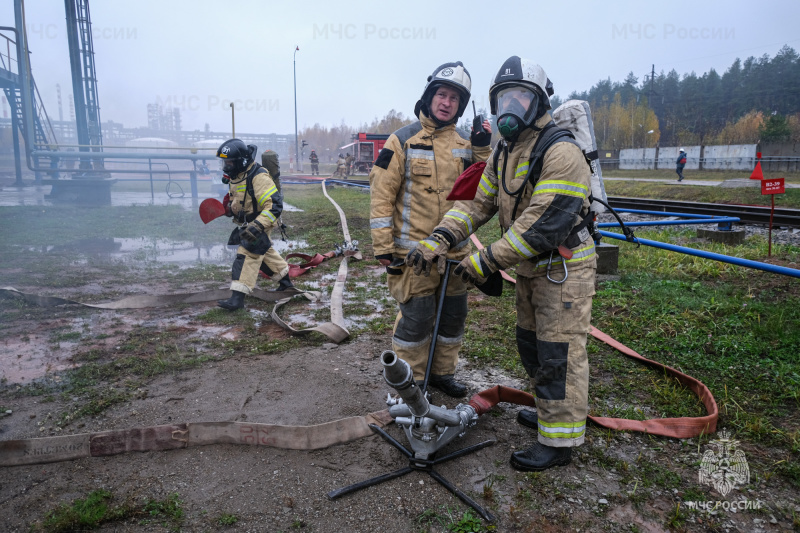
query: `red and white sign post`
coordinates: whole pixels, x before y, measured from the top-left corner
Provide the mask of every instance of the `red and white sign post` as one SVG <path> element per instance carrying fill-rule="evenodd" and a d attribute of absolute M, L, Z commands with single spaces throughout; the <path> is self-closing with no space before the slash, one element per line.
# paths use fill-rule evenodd
<path fill-rule="evenodd" d="M 781 194 L 785 192 L 785 178 L 777 178 L 775 179 L 763 179 L 761 182 L 761 195 L 771 195 L 771 208 L 769 230 L 768 257 L 771 257 L 771 240 L 774 211 L 774 194 Z"/>

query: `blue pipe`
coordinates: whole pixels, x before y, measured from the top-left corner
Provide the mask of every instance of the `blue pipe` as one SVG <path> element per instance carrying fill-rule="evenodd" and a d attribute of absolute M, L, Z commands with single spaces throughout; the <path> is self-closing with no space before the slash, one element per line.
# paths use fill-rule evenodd
<path fill-rule="evenodd" d="M 755 261 L 728 256 L 711 252 L 707 252 L 690 248 L 644 239 L 634 237 L 633 242 L 645 245 L 704 258 L 774 273 L 786 275 L 800 279 L 800 270 L 783 267 Z M 605 231 L 600 231 L 601 236 L 622 240 L 627 240 L 624 235 L 617 233 Z"/>
<path fill-rule="evenodd" d="M 351 182 L 344 180 L 327 180 L 331 182 L 342 185 L 347 185 L 365 188 L 369 188 L 371 186 L 369 185 L 359 184 Z"/>
<path fill-rule="evenodd" d="M 706 218 L 708 219 L 717 217 L 716 215 L 712 215 L 692 214 L 675 212 L 655 211 L 648 210 L 626 209 L 615 209 L 616 212 L 621 213 L 625 212 L 629 213 L 646 214 L 660 216 L 675 216 L 687 218 Z"/>
<path fill-rule="evenodd" d="M 711 219 L 681 220 L 646 221 L 632 222 L 625 222 L 625 227 L 648 226 L 698 224 L 706 224 L 718 222 L 740 222 L 740 218 L 736 217 L 718 217 Z M 612 227 L 618 227 L 620 226 L 618 222 L 598 223 L 597 225 L 599 228 Z"/>

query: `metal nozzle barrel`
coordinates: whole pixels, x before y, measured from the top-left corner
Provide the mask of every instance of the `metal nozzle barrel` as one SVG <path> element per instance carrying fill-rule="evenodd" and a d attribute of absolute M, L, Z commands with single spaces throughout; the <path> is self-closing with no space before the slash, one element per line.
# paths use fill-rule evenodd
<path fill-rule="evenodd" d="M 396 390 L 414 416 L 421 417 L 426 416 L 430 409 L 430 405 L 423 392 L 417 385 L 414 379 L 412 370 L 407 362 L 397 357 L 396 353 L 391 350 L 386 350 L 381 355 L 381 361 L 384 367 L 384 378 L 387 384 Z"/>

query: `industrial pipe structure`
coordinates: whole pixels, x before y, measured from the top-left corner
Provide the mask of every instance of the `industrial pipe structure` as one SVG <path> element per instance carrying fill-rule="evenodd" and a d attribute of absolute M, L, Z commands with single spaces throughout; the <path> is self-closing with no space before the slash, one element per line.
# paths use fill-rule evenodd
<path fill-rule="evenodd" d="M 776 265 L 729 256 L 666 243 L 633 237 L 633 240 L 629 242 L 686 254 L 754 269 L 800 278 L 800 270 L 783 267 Z M 600 234 L 605 237 L 627 241 L 626 236 L 617 233 L 600 230 Z"/>

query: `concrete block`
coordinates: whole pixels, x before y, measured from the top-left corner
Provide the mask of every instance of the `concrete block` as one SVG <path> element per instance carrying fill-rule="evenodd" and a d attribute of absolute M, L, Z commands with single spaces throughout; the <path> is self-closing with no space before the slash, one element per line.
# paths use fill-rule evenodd
<path fill-rule="evenodd" d="M 699 238 L 706 239 L 713 242 L 717 242 L 729 245 L 735 245 L 742 244 L 745 239 L 745 230 L 736 230 L 726 231 L 702 229 L 697 229 L 697 237 Z"/>
<path fill-rule="evenodd" d="M 597 274 L 615 275 L 618 271 L 619 246 L 602 243 L 596 246 L 596 252 L 598 257 L 597 262 Z"/>

